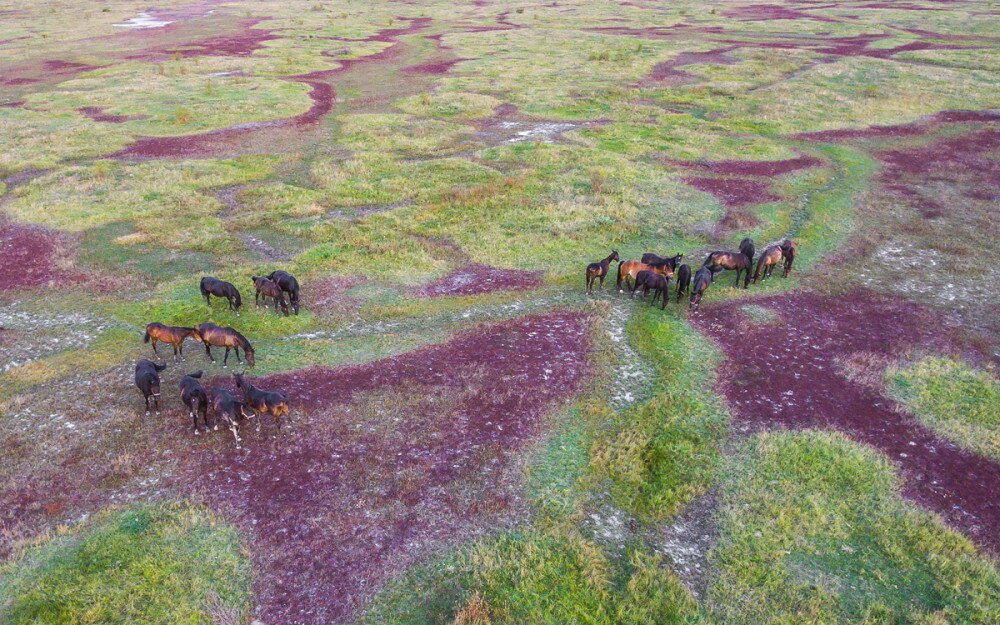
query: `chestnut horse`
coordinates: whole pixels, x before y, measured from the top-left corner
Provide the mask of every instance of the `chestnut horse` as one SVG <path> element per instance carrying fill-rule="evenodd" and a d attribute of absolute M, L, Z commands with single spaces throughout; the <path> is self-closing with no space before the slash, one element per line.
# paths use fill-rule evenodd
<path fill-rule="evenodd" d="M 753 278 L 755 284 L 758 280 L 762 281 L 770 276 L 775 266 L 783 259 L 784 255 L 782 249 L 779 245 L 769 245 L 762 253 L 757 263 Z"/>
<path fill-rule="evenodd" d="M 166 364 L 159 365 L 145 359 L 142 359 L 137 362 L 135 369 L 135 384 L 144 397 L 145 403 L 145 413 L 148 417 L 150 413 L 149 404 L 149 398 L 154 397 L 156 414 L 159 415 L 160 411 L 159 401 L 160 393 L 160 382 L 159 373 L 167 368 Z"/>
<path fill-rule="evenodd" d="M 200 290 L 202 295 L 206 300 L 207 304 L 211 307 L 211 295 L 227 298 L 229 309 L 235 311 L 239 317 L 239 309 L 242 304 L 240 293 L 236 287 L 232 284 L 213 277 L 202 277 L 200 284 Z"/>
<path fill-rule="evenodd" d="M 666 262 L 644 263 L 640 261 L 632 260 L 620 262 L 618 266 L 616 286 L 620 293 L 623 293 L 622 284 L 623 280 L 632 291 L 633 287 L 632 284 L 637 275 L 640 271 L 652 271 L 669 278 L 673 276 L 673 268 Z"/>
<path fill-rule="evenodd" d="M 599 279 L 599 288 L 603 290 L 603 283 L 609 269 L 610 262 L 619 260 L 618 252 L 613 249 L 611 254 L 600 262 L 594 263 L 590 263 L 586 268 L 586 289 L 588 294 L 592 293 L 592 286 L 595 279 Z"/>
<path fill-rule="evenodd" d="M 714 274 L 707 266 L 703 266 L 694 274 L 694 285 L 691 292 L 689 307 L 697 310 L 700 306 L 700 302 L 706 290 L 714 281 Z"/>
<path fill-rule="evenodd" d="M 242 402 L 237 401 L 235 397 L 227 390 L 222 388 L 212 388 L 210 399 L 215 422 L 217 423 L 221 420 L 226 427 L 233 433 L 237 449 L 241 449 L 239 431 L 240 427 L 245 420 L 257 417 L 252 411 L 248 415 L 246 405 Z"/>
<path fill-rule="evenodd" d="M 709 269 L 714 273 L 725 270 L 736 270 L 736 280 L 733 287 L 738 287 L 741 273 L 745 274 L 744 288 L 748 287 L 751 276 L 751 264 L 749 259 L 743 252 L 719 251 L 715 251 L 710 253 L 702 265 Z"/>
<path fill-rule="evenodd" d="M 238 363 L 242 363 L 239 354 L 240 347 L 244 350 L 247 362 L 250 367 L 255 366 L 254 350 L 248 340 L 236 330 L 230 327 L 222 327 L 215 324 L 206 322 L 198 326 L 196 330 L 205 346 L 207 355 L 214 364 L 215 360 L 210 350 L 211 346 L 225 347 L 224 367 L 226 367 L 230 350 L 234 348 Z"/>
<path fill-rule="evenodd" d="M 289 299 L 293 312 L 297 315 L 299 314 L 300 300 L 300 287 L 296 278 L 289 273 L 282 270 L 276 270 L 265 276 L 270 280 L 276 283 L 281 289 L 289 294 Z"/>
<path fill-rule="evenodd" d="M 280 430 L 280 416 L 290 418 L 289 404 L 287 395 L 283 392 L 267 391 L 259 389 L 251 384 L 242 374 L 234 374 L 236 385 L 243 393 L 245 403 L 257 414 L 271 414 L 278 429 Z M 260 431 L 260 420 L 258 420 L 256 430 Z"/>
<path fill-rule="evenodd" d="M 267 298 L 271 297 L 274 303 L 275 314 L 278 314 L 279 305 L 285 316 L 289 316 L 288 306 L 284 298 L 284 291 L 273 281 L 265 277 L 252 276 L 252 280 L 255 286 L 256 291 L 255 296 L 255 306 L 259 306 L 259 300 L 262 299 L 265 306 L 267 305 Z"/>
<path fill-rule="evenodd" d="M 205 390 L 199 381 L 204 372 L 200 370 L 183 376 L 180 382 L 180 397 L 183 404 L 189 409 L 189 414 L 192 419 L 194 431 L 196 435 L 200 433 L 198 429 L 198 415 L 200 414 L 207 433 L 209 426 L 207 411 L 209 402 Z M 217 423 L 214 429 L 218 429 Z"/>
<path fill-rule="evenodd" d="M 796 253 L 796 247 L 793 241 L 786 239 L 781 244 L 782 253 L 785 260 L 782 277 L 786 277 L 791 273 L 792 267 Z"/>
<path fill-rule="evenodd" d="M 158 356 L 156 347 L 158 341 L 171 344 L 173 348 L 174 358 L 175 362 L 179 360 L 178 353 L 182 359 L 183 353 L 183 344 L 185 339 L 190 336 L 196 341 L 200 341 L 201 339 L 196 329 L 189 327 L 178 327 L 165 325 L 154 321 L 153 323 L 147 324 L 145 334 L 143 339 L 144 343 L 152 342 L 153 352 Z"/>
<path fill-rule="evenodd" d="M 688 292 L 692 278 L 690 266 L 686 264 L 682 264 L 677 270 L 676 277 L 677 282 L 676 301 L 680 302 L 682 295 Z"/>

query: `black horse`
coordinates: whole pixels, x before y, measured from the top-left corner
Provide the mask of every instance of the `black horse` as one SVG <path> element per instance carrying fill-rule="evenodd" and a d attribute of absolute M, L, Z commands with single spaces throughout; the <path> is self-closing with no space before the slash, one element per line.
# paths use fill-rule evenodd
<path fill-rule="evenodd" d="M 641 258 L 641 262 L 652 265 L 656 265 L 663 264 L 669 266 L 672 272 L 676 272 L 677 265 L 683 257 L 683 253 L 679 253 L 672 257 L 662 257 L 652 253 L 644 253 Z"/>
<path fill-rule="evenodd" d="M 189 409 L 189 414 L 192 419 L 194 432 L 197 436 L 200 433 L 198 427 L 198 416 L 200 413 L 206 432 L 209 428 L 207 412 L 208 406 L 208 398 L 206 393 L 199 381 L 203 373 L 200 369 L 199 371 L 183 376 L 180 382 L 180 395 L 182 402 Z M 217 424 L 214 429 L 218 430 Z"/>
<path fill-rule="evenodd" d="M 202 296 L 206 299 L 206 303 L 211 307 L 211 295 L 227 299 L 229 305 L 229 309 L 235 311 L 239 317 L 239 309 L 242 304 L 241 296 L 237 288 L 232 284 L 213 277 L 202 277 L 200 284 L 200 289 Z"/>
<path fill-rule="evenodd" d="M 694 274 L 694 284 L 691 293 L 689 306 L 694 309 L 698 309 L 704 293 L 714 280 L 714 274 L 708 266 L 703 266 Z"/>
<path fill-rule="evenodd" d="M 140 391 L 144 395 L 146 415 L 150 414 L 149 400 L 150 396 L 154 398 L 156 415 L 160 414 L 159 398 L 160 396 L 160 382 L 159 373 L 167 368 L 166 364 L 159 365 L 145 359 L 142 359 L 137 362 L 135 369 L 135 384 Z"/>
<path fill-rule="evenodd" d="M 754 242 L 751 238 L 747 237 L 742 240 L 739 247 L 739 251 L 745 255 L 749 260 L 752 267 L 755 253 L 755 246 Z"/>
<path fill-rule="evenodd" d="M 690 267 L 686 264 L 682 264 L 677 270 L 676 275 L 677 282 L 676 301 L 680 302 L 682 295 L 687 293 L 690 287 L 691 280 L 692 276 Z"/>
<path fill-rule="evenodd" d="M 277 284 L 281 289 L 289 294 L 289 300 L 293 311 L 296 315 L 299 313 L 300 301 L 300 287 L 296 278 L 289 273 L 282 270 L 278 270 L 270 273 L 266 277 Z"/>

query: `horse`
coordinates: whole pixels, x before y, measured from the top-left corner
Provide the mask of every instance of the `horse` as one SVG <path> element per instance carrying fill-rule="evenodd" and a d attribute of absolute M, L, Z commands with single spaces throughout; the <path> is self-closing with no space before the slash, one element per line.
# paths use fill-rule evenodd
<path fill-rule="evenodd" d="M 237 449 L 241 448 L 241 439 L 239 435 L 239 429 L 244 420 L 256 418 L 256 413 L 247 414 L 246 404 L 239 402 L 228 390 L 221 388 L 212 388 L 210 395 L 210 402 L 216 424 L 221 420 L 229 430 L 233 433 Z"/>
<path fill-rule="evenodd" d="M 739 251 L 745 255 L 749 260 L 752 268 L 755 252 L 755 247 L 754 242 L 751 238 L 747 237 L 740 242 Z"/>
<path fill-rule="evenodd" d="M 619 260 L 619 256 L 617 250 L 612 250 L 611 254 L 600 262 L 588 264 L 586 268 L 586 289 L 588 294 L 592 293 L 592 285 L 595 279 L 599 279 L 599 288 L 603 290 L 603 283 L 609 269 L 610 262 Z"/>
<path fill-rule="evenodd" d="M 738 288 L 741 272 L 745 274 L 744 288 L 748 287 L 750 279 L 751 267 L 749 258 L 743 252 L 719 251 L 715 251 L 710 253 L 704 262 L 702 267 L 707 267 L 714 273 L 724 270 L 736 270 L 736 280 L 734 286 Z"/>
<path fill-rule="evenodd" d="M 289 316 L 288 306 L 284 298 L 284 291 L 273 281 L 265 277 L 251 276 L 256 289 L 255 298 L 255 306 L 259 306 L 259 299 L 262 297 L 265 307 L 267 304 L 267 297 L 271 297 L 274 303 L 275 314 L 278 313 L 279 306 L 286 317 Z"/>
<path fill-rule="evenodd" d="M 158 341 L 160 341 L 171 344 L 173 347 L 174 358 L 175 362 L 179 361 L 178 353 L 182 359 L 184 341 L 188 336 L 192 337 L 197 341 L 201 340 L 195 328 L 170 326 L 155 322 L 153 323 L 147 324 L 145 334 L 143 339 L 144 343 L 152 342 L 153 352 L 158 356 L 156 347 Z"/>
<path fill-rule="evenodd" d="M 678 269 L 676 275 L 677 284 L 676 301 L 680 302 L 682 294 L 686 293 L 689 289 L 691 281 L 691 270 L 688 264 L 682 264 Z"/>
<path fill-rule="evenodd" d="M 641 261 L 629 260 L 623 262 L 619 262 L 617 274 L 616 286 L 620 293 L 623 293 L 622 285 L 623 279 L 627 287 L 632 288 L 632 283 L 635 279 L 638 273 L 645 270 L 653 271 L 667 277 L 673 276 L 673 270 L 667 262 L 642 263 Z"/>
<path fill-rule="evenodd" d="M 665 308 L 665 305 L 669 299 L 669 278 L 650 270 L 645 270 L 638 273 L 636 279 L 631 296 L 633 296 L 636 288 L 641 285 L 643 288 L 642 299 L 644 300 L 647 293 L 652 289 L 654 293 L 650 304 L 655 305 L 657 297 L 661 297 L 663 305 L 661 306 L 661 310 Z"/>
<path fill-rule="evenodd" d="M 280 422 L 279 417 L 283 416 L 290 418 L 289 404 L 287 395 L 281 392 L 261 390 L 252 385 L 242 374 L 234 374 L 236 385 L 243 393 L 244 401 L 252 411 L 258 414 L 271 414 L 278 429 L 280 430 Z M 260 421 L 258 420 L 256 430 L 260 431 Z"/>
<path fill-rule="evenodd" d="M 297 315 L 299 314 L 300 296 L 300 287 L 296 278 L 289 273 L 282 270 L 276 270 L 265 276 L 270 280 L 276 283 L 281 289 L 289 294 L 289 299 L 293 312 Z"/>
<path fill-rule="evenodd" d="M 230 349 L 234 349 L 238 363 L 242 364 L 239 354 L 240 347 L 244 350 L 248 366 L 255 367 L 254 350 L 248 340 L 236 330 L 230 327 L 223 327 L 207 322 L 199 325 L 196 329 L 205 346 L 207 355 L 213 363 L 216 362 L 210 351 L 210 346 L 225 347 L 224 367 L 226 367 Z"/>
<path fill-rule="evenodd" d="M 694 285 L 691 292 L 689 307 L 697 310 L 700 306 L 700 302 L 709 285 L 714 282 L 714 274 L 707 266 L 703 266 L 694 274 Z"/>
<path fill-rule="evenodd" d="M 769 245 L 762 253 L 757 263 L 753 278 L 753 282 L 762 281 L 770 276 L 774 268 L 782 259 L 784 255 L 780 245 Z"/>
<path fill-rule="evenodd" d="M 200 370 L 182 377 L 180 383 L 180 397 L 183 403 L 188 409 L 193 422 L 195 436 L 199 434 L 197 414 L 200 414 L 207 433 L 209 426 L 207 411 L 209 402 L 207 395 L 199 380 L 204 372 Z M 213 430 L 219 429 L 217 423 Z"/>
<path fill-rule="evenodd" d="M 669 265 L 671 271 L 676 271 L 678 262 L 684 257 L 683 253 L 679 253 L 672 257 L 662 257 L 652 253 L 644 253 L 641 258 L 641 262 L 648 264 L 661 263 Z"/>
<path fill-rule="evenodd" d="M 149 404 L 149 398 L 154 397 L 156 415 L 160 414 L 159 398 L 160 396 L 160 382 L 159 373 L 167 368 L 166 364 L 159 365 L 149 360 L 142 359 L 137 362 L 135 369 L 135 384 L 143 395 L 145 402 L 146 416 L 150 415 Z"/>
<path fill-rule="evenodd" d="M 782 253 L 785 260 L 783 269 L 782 278 L 786 277 L 791 273 L 792 267 L 796 253 L 796 247 L 793 241 L 786 239 L 781 244 Z"/>
<path fill-rule="evenodd" d="M 237 316 L 239 316 L 239 309 L 242 304 L 241 296 L 237 288 L 231 283 L 219 280 L 213 277 L 202 277 L 200 284 L 200 290 L 202 295 L 206 300 L 207 304 L 211 307 L 211 295 L 227 298 L 229 309 L 235 311 Z"/>

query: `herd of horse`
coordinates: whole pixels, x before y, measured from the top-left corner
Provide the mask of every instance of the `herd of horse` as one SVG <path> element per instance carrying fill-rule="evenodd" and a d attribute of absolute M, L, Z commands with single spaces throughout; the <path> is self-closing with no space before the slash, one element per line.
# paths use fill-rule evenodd
<path fill-rule="evenodd" d="M 241 442 L 239 431 L 241 424 L 248 419 L 257 419 L 257 431 L 261 430 L 259 416 L 270 414 L 279 430 L 281 417 L 289 418 L 290 414 L 288 397 L 285 393 L 257 388 L 242 374 L 234 374 L 236 387 L 242 395 L 241 402 L 226 388 L 218 387 L 207 390 L 199 383 L 203 372 L 199 371 L 182 376 L 179 386 L 181 401 L 187 408 L 192 421 L 195 434 L 199 434 L 199 415 L 205 431 L 218 430 L 220 422 L 232 432 L 238 449 Z M 206 322 L 195 327 L 173 326 L 154 322 L 147 324 L 143 341 L 152 344 L 153 353 L 160 357 L 156 347 L 159 341 L 173 346 L 174 361 L 178 363 L 183 356 L 183 343 L 189 338 L 204 344 L 207 356 L 214 363 L 211 347 L 225 347 L 223 366 L 227 368 L 230 352 L 234 351 L 238 363 L 243 364 L 239 354 L 242 348 L 248 367 L 255 367 L 254 349 L 246 337 L 233 328 Z M 300 309 L 300 286 L 294 276 L 284 271 L 275 271 L 265 277 L 251 276 L 256 292 L 254 304 L 268 306 L 267 297 L 273 300 L 276 315 L 279 309 L 288 317 L 290 305 L 296 316 Z M 150 398 L 158 416 L 160 411 L 160 373 L 168 367 L 142 358 L 135 366 L 135 384 L 144 397 L 146 414 L 150 415 Z M 229 309 L 238 315 L 242 302 L 241 294 L 234 284 L 211 277 L 202 277 L 199 290 L 210 307 L 212 295 L 227 299 Z M 210 411 L 214 418 L 210 424 L 209 415 Z"/>
<path fill-rule="evenodd" d="M 630 289 L 630 297 L 634 297 L 636 290 L 642 288 L 641 297 L 643 301 L 652 290 L 651 304 L 655 304 L 658 298 L 662 301 L 661 310 L 665 308 L 669 298 L 669 282 L 672 277 L 677 280 L 676 301 L 680 302 L 682 296 L 690 292 L 689 306 L 696 311 L 705 292 L 714 281 L 716 274 L 726 270 L 736 271 L 736 280 L 734 286 L 738 287 L 742 274 L 745 288 L 750 284 L 767 279 L 779 263 L 783 263 L 782 277 L 787 277 L 791 272 L 796 252 L 795 243 L 788 239 L 765 248 L 758 259 L 754 270 L 755 244 L 749 237 L 740 242 L 739 251 L 718 250 L 711 252 L 692 277 L 690 265 L 678 263 L 685 257 L 682 253 L 671 257 L 662 257 L 652 253 L 644 253 L 640 260 L 621 260 L 616 250 L 601 261 L 589 264 L 586 269 L 586 289 L 588 294 L 592 294 L 595 281 L 602 290 L 612 262 L 618 261 L 616 284 L 619 293 L 624 293 L 623 286 Z"/>

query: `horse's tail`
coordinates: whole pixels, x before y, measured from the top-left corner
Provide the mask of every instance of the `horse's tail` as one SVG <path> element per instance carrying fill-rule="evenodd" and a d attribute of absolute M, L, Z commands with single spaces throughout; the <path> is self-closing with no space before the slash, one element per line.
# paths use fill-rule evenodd
<path fill-rule="evenodd" d="M 143 341 L 145 343 L 149 343 L 151 339 L 148 328 L 147 328 L 144 334 Z"/>
<path fill-rule="evenodd" d="M 205 279 L 204 277 L 201 281 L 199 286 L 202 296 L 208 296 L 209 294 L 208 290 L 205 284 Z"/>
<path fill-rule="evenodd" d="M 755 271 L 753 277 L 753 281 L 756 283 L 759 278 L 766 254 L 762 254 L 758 260 Z"/>
<path fill-rule="evenodd" d="M 622 279 L 622 261 L 618 261 L 616 276 L 616 288 L 621 291 Z"/>

